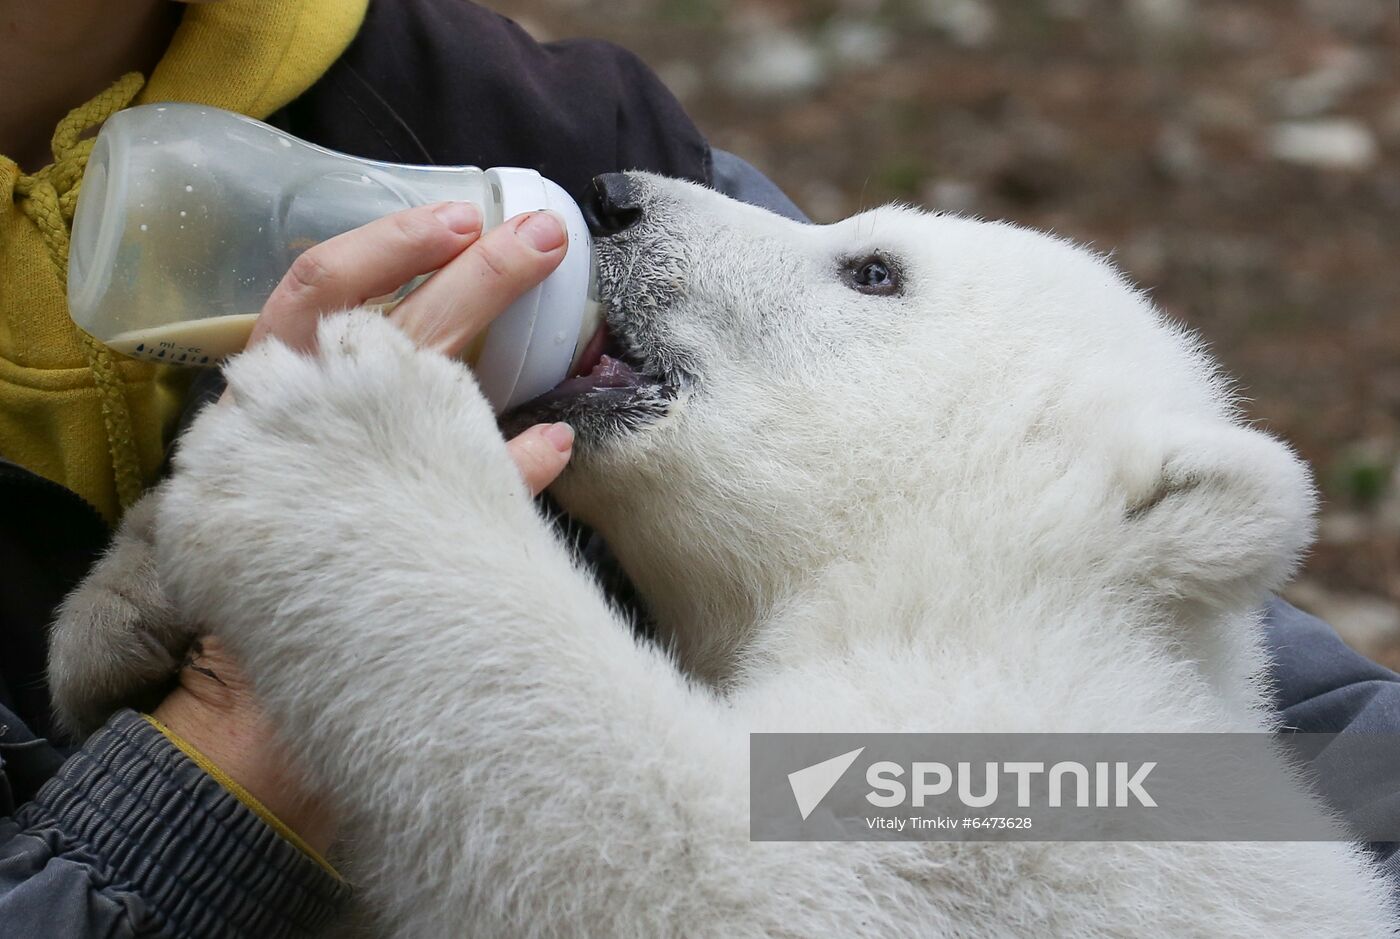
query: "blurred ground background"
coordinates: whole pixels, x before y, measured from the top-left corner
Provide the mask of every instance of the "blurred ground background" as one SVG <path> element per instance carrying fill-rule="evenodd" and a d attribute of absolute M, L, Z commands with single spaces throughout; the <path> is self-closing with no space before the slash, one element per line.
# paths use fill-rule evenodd
<path fill-rule="evenodd" d="M 884 201 L 901 200 L 1049 228 L 1106 250 L 1173 315 L 1198 328 L 1241 383 L 1253 416 L 1294 443 L 1315 467 L 1325 498 L 1319 543 L 1289 598 L 1332 622 L 1356 648 L 1400 669 L 1400 13 L 1394 0 L 487 0 L 542 39 L 598 35 L 632 48 L 664 78 L 714 144 L 745 156 L 772 177 L 817 221 L 829 221 Z"/>

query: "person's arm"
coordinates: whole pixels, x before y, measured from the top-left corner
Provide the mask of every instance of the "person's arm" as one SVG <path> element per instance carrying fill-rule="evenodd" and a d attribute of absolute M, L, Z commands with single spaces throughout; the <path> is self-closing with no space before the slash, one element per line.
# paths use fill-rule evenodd
<path fill-rule="evenodd" d="M 1275 597 L 1266 610 L 1265 635 L 1272 662 L 1271 675 L 1275 690 L 1274 703 L 1285 728 L 1307 733 L 1395 733 L 1400 730 L 1400 675 L 1368 659 L 1346 645 L 1331 626 Z"/>
<path fill-rule="evenodd" d="M 313 935 L 337 913 L 350 890 L 343 881 L 277 832 L 181 751 L 154 725 L 133 711 L 121 711 L 88 740 L 14 817 L 0 819 L 0 934 L 42 939 L 120 938 L 146 936 L 241 936 L 278 939 Z"/>
<path fill-rule="evenodd" d="M 1270 675 L 1274 690 L 1274 705 L 1284 731 L 1322 734 L 1373 735 L 1378 739 L 1393 740 L 1400 731 L 1400 675 L 1370 660 L 1348 647 L 1329 624 L 1274 597 L 1265 611 L 1265 637 L 1271 660 Z M 1389 803 L 1396 802 L 1397 780 L 1365 778 L 1348 781 L 1354 792 L 1374 794 L 1371 804 L 1380 811 L 1393 812 L 1400 808 Z M 1400 886 L 1400 843 L 1378 843 L 1370 845 L 1384 869 Z M 1317 754 L 1315 766 L 1328 773 L 1328 751 Z M 1350 767 L 1337 772 L 1354 772 Z"/>

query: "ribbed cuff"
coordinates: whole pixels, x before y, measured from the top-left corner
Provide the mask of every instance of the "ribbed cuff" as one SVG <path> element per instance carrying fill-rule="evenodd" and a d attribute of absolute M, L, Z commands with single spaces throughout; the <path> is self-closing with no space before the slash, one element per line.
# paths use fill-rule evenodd
<path fill-rule="evenodd" d="M 259 800 L 191 743 L 153 716 L 143 713 L 141 717 L 154 727 L 208 775 L 212 777 L 271 828 L 282 838 L 295 846 L 338 880 L 340 875 L 319 853 L 273 813 Z"/>
<path fill-rule="evenodd" d="M 26 808 L 24 825 L 49 823 L 106 865 L 115 883 L 126 882 L 156 916 L 164 920 L 171 936 L 288 939 L 310 935 L 324 926 L 344 906 L 350 888 L 278 834 L 139 715 L 122 710 L 69 759 Z"/>

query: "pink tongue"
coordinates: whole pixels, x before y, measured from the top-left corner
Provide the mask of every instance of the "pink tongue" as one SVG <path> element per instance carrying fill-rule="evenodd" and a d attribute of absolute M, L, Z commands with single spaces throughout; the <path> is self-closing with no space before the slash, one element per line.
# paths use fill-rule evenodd
<path fill-rule="evenodd" d="M 636 384 L 637 378 L 635 371 L 624 362 L 605 354 L 600 357 L 598 364 L 590 373 L 588 377 L 592 380 L 592 384 L 598 387 L 617 387 L 627 385 Z"/>
<path fill-rule="evenodd" d="M 553 392 L 574 393 L 598 388 L 635 386 L 640 383 L 636 373 L 627 363 L 603 354 L 588 374 L 567 379 L 556 387 Z"/>

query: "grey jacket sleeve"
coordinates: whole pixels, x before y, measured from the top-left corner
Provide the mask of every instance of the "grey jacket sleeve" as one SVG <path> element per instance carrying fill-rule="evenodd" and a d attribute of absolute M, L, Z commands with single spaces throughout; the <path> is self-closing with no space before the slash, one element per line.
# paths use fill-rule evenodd
<path fill-rule="evenodd" d="M 1275 691 L 1275 705 L 1285 729 L 1308 733 L 1366 735 L 1378 741 L 1393 741 L 1400 732 L 1400 676 L 1350 649 L 1328 624 L 1274 597 L 1266 611 L 1265 638 L 1271 657 L 1271 676 Z M 1400 899 L 1400 843 L 1379 843 L 1371 845 L 1384 870 L 1393 878 Z M 1394 793 L 1400 781 L 1383 778 L 1356 778 L 1349 784 L 1358 791 L 1372 791 L 1389 806 L 1395 804 Z M 1319 766 L 1327 766 L 1328 752 L 1318 754 Z"/>
<path fill-rule="evenodd" d="M 311 935 L 332 919 L 348 897 L 349 887 L 287 842 L 137 714 L 123 710 L 90 738 L 13 818 L 0 818 L 0 935 L 38 939 L 124 939 L 128 937 L 246 937 L 286 939 Z"/>
<path fill-rule="evenodd" d="M 734 154 L 724 150 L 712 149 L 712 176 L 714 188 L 736 200 L 761 207 L 785 217 L 804 222 L 810 221 L 799 207 L 776 185 L 751 164 Z"/>
<path fill-rule="evenodd" d="M 1265 634 L 1273 665 L 1272 672 L 1275 688 L 1275 704 L 1287 728 L 1303 732 L 1387 734 L 1400 733 L 1400 676 L 1350 649 L 1328 624 L 1274 597 L 1266 611 Z"/>

